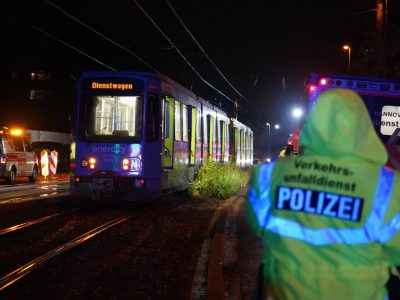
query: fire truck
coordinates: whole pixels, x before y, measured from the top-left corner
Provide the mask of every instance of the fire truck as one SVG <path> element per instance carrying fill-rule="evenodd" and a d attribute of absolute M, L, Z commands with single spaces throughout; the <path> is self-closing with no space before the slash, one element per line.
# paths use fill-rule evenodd
<path fill-rule="evenodd" d="M 400 80 L 392 80 L 341 75 L 329 75 L 312 73 L 309 78 L 307 87 L 308 101 L 308 111 L 310 111 L 320 94 L 328 89 L 337 88 L 351 89 L 359 94 L 363 100 L 368 110 L 375 129 L 378 135 L 387 148 L 389 155 L 388 165 L 400 170 Z"/>

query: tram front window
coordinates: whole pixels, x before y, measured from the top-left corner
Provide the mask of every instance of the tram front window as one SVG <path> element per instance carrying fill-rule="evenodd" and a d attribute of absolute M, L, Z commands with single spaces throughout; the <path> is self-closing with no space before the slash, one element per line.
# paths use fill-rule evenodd
<path fill-rule="evenodd" d="M 137 96 L 108 96 L 104 95 L 100 96 L 87 97 L 86 99 L 82 98 L 79 133 L 80 138 L 84 140 L 109 141 L 134 140 L 141 141 L 142 125 L 142 113 L 143 101 L 141 97 Z"/>

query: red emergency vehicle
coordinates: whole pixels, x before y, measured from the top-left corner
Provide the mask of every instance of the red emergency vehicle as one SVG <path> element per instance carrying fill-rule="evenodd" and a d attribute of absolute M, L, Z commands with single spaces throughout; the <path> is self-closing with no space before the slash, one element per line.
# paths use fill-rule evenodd
<path fill-rule="evenodd" d="M 300 130 L 299 128 L 295 128 L 293 132 L 293 133 L 290 134 L 286 145 L 284 149 L 280 152 L 279 157 L 280 158 L 291 156 L 297 156 L 299 153 L 299 138 Z"/>

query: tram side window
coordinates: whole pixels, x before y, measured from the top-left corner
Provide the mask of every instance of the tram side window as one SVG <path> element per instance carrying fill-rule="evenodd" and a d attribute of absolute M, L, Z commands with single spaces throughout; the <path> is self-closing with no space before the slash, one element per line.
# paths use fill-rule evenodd
<path fill-rule="evenodd" d="M 187 106 L 184 104 L 182 104 L 182 140 L 184 141 L 188 141 L 188 115 Z"/>
<path fill-rule="evenodd" d="M 220 145 L 219 128 L 219 123 L 217 119 L 214 123 L 215 125 L 214 124 L 213 137 L 213 144 L 216 148 L 217 147 Z M 218 147 L 215 152 L 217 153 L 217 155 L 219 154 L 218 149 Z"/>
<path fill-rule="evenodd" d="M 230 133 L 228 124 L 225 123 L 225 146 L 229 147 L 231 146 L 230 143 Z"/>
<path fill-rule="evenodd" d="M 146 138 L 147 142 L 149 142 L 157 140 L 159 135 L 159 116 L 158 95 L 152 93 L 148 95 L 147 102 L 146 123 Z"/>
<path fill-rule="evenodd" d="M 221 120 L 220 123 L 219 136 L 220 134 L 220 144 L 221 148 L 222 146 L 224 147 L 228 146 L 227 141 L 228 132 L 227 129 L 227 125 L 225 121 Z M 224 151 L 224 149 L 220 150 L 223 151 Z"/>
<path fill-rule="evenodd" d="M 225 122 L 222 120 L 220 120 L 219 123 L 219 138 L 221 148 L 222 146 L 225 142 L 224 138 L 224 134 L 223 132 L 225 128 Z"/>
<path fill-rule="evenodd" d="M 247 131 L 245 133 L 244 139 L 245 137 L 245 143 L 244 147 L 245 151 L 245 156 L 246 160 L 248 158 L 249 142 L 249 135 Z"/>
<path fill-rule="evenodd" d="M 240 138 L 239 147 L 239 153 L 240 153 L 239 155 L 241 159 L 243 156 L 243 145 L 244 141 L 243 130 L 240 130 L 239 133 L 239 140 Z"/>
<path fill-rule="evenodd" d="M 253 151 L 253 135 L 251 132 L 250 137 L 250 157 L 252 155 Z"/>
<path fill-rule="evenodd" d="M 206 114 L 204 114 L 203 117 L 203 143 L 206 145 L 208 145 L 208 136 L 207 119 L 208 119 Z"/>
<path fill-rule="evenodd" d="M 201 113 L 200 111 L 196 109 L 197 111 L 197 115 L 196 113 L 197 118 L 196 123 L 197 121 L 196 128 L 196 143 L 201 143 Z"/>
<path fill-rule="evenodd" d="M 181 121 L 181 103 L 177 101 L 175 101 L 175 139 L 176 141 L 180 141 L 182 140 Z"/>

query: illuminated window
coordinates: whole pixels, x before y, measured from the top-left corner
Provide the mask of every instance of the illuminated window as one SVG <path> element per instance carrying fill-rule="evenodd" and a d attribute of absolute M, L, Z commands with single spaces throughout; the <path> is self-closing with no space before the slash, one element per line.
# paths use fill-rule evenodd
<path fill-rule="evenodd" d="M 244 142 L 244 135 L 243 130 L 240 130 L 239 137 L 240 141 L 239 144 L 240 158 L 243 158 L 243 150 L 244 146 L 243 148 Z"/>
<path fill-rule="evenodd" d="M 31 90 L 30 93 L 29 99 L 31 100 L 35 100 L 46 99 L 48 97 L 49 93 L 47 90 Z"/>
<path fill-rule="evenodd" d="M 202 118 L 200 111 L 196 109 L 197 113 L 196 114 L 197 117 L 196 122 L 196 143 L 201 143 L 201 116 Z"/>
<path fill-rule="evenodd" d="M 182 131 L 183 141 L 188 141 L 188 119 L 187 106 L 184 104 L 182 104 Z"/>
<path fill-rule="evenodd" d="M 175 102 L 175 140 L 180 141 L 182 140 L 181 121 L 181 106 L 180 102 L 176 101 Z"/>
<path fill-rule="evenodd" d="M 32 71 L 31 74 L 31 80 L 50 80 L 51 78 L 51 73 L 44 71 Z"/>
<path fill-rule="evenodd" d="M 230 146 L 229 142 L 229 138 L 230 134 L 228 124 L 224 123 L 225 129 L 225 144 L 226 146 Z"/>
<path fill-rule="evenodd" d="M 139 97 L 131 96 L 118 96 L 114 97 L 110 96 L 97 96 L 97 104 L 95 108 L 95 122 L 94 126 L 96 135 L 134 136 L 140 136 L 141 125 L 142 105 Z"/>
<path fill-rule="evenodd" d="M 206 145 L 208 145 L 208 137 L 207 139 L 208 132 L 207 119 L 208 119 L 206 114 L 203 114 L 203 143 Z"/>
<path fill-rule="evenodd" d="M 214 147 L 217 147 L 219 143 L 218 134 L 218 122 L 216 122 L 218 121 L 214 122 L 213 135 L 213 137 L 212 142 Z"/>

